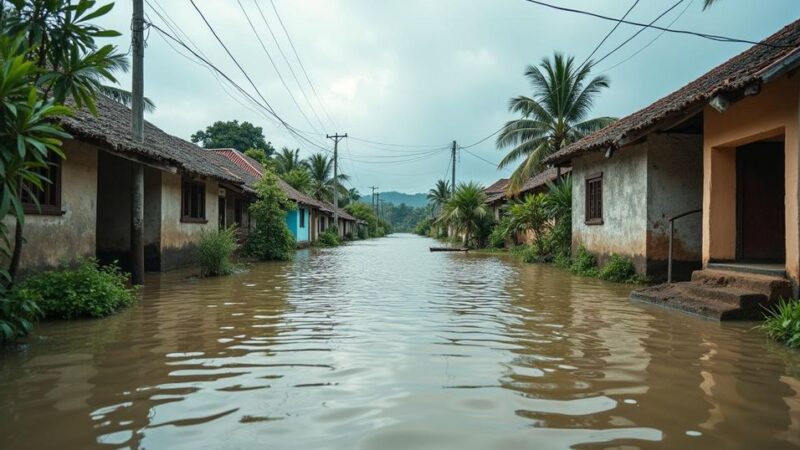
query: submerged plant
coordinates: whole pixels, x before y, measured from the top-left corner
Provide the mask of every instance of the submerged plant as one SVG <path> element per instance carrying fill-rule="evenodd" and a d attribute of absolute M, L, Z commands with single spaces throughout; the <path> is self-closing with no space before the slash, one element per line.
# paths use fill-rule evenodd
<path fill-rule="evenodd" d="M 795 348 L 800 348 L 800 301 L 796 300 L 789 300 L 781 299 L 775 307 L 768 312 L 766 319 L 760 328 L 766 332 L 769 337 L 790 347 Z"/>
<path fill-rule="evenodd" d="M 255 228 L 250 232 L 244 249 L 246 254 L 262 260 L 291 260 L 296 248 L 296 240 L 289 229 L 285 219 L 287 212 L 294 209 L 295 205 L 289 201 L 285 194 L 278 185 L 277 177 L 268 171 L 256 186 L 257 199 L 250 207 L 251 218 L 255 223 Z"/>
<path fill-rule="evenodd" d="M 597 275 L 597 264 L 595 256 L 584 247 L 580 246 L 572 260 L 570 268 L 570 271 L 576 274 L 586 276 L 593 276 Z"/>
<path fill-rule="evenodd" d="M 201 271 L 201 276 L 222 276 L 232 274 L 234 267 L 231 257 L 238 247 L 236 240 L 236 227 L 233 226 L 225 229 L 212 231 L 203 233 L 198 244 L 197 251 L 197 256 Z"/>
<path fill-rule="evenodd" d="M 34 322 L 41 317 L 42 312 L 37 303 L 42 299 L 40 295 L 34 291 L 22 288 L 12 290 L 9 295 L 0 297 L 0 342 L 14 339 L 26 336 L 32 328 Z"/>
<path fill-rule="evenodd" d="M 608 281 L 624 283 L 638 282 L 638 277 L 633 263 L 631 259 L 617 254 L 612 254 L 607 263 L 598 271 L 598 278 Z"/>
<path fill-rule="evenodd" d="M 135 289 L 127 287 L 128 274 L 121 271 L 115 264 L 101 266 L 95 258 L 81 259 L 70 265 L 65 264 L 59 269 L 45 272 L 31 277 L 18 284 L 15 289 L 25 292 L 29 299 L 35 298 L 41 310 L 43 317 L 67 319 L 86 317 L 101 317 L 109 315 L 135 302 Z"/>

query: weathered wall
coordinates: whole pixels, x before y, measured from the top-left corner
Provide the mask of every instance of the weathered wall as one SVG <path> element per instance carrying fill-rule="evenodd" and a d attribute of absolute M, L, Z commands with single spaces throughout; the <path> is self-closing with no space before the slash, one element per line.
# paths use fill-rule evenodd
<path fill-rule="evenodd" d="M 289 229 L 292 233 L 298 243 L 307 242 L 309 239 L 309 233 L 310 223 L 309 210 L 304 207 L 298 207 L 296 210 L 287 212 L 285 220 Z M 305 218 L 304 226 L 300 228 L 300 217 L 301 211 Z"/>
<path fill-rule="evenodd" d="M 669 243 L 669 217 L 692 210 L 700 209 L 702 205 L 703 185 L 703 163 L 702 136 L 698 135 L 672 134 L 659 134 L 653 133 L 647 137 L 647 275 L 656 278 L 666 278 Z M 688 279 L 691 271 L 700 267 L 702 252 L 702 215 L 698 213 L 679 219 L 675 223 L 675 235 L 673 247 L 675 279 Z"/>
<path fill-rule="evenodd" d="M 800 113 L 800 77 L 796 75 L 783 77 L 763 86 L 759 95 L 747 97 L 732 105 L 722 114 L 709 107 L 704 109 L 704 147 L 703 260 L 704 264 L 713 259 L 733 259 L 736 255 L 736 175 L 735 148 L 753 142 L 783 135 L 785 143 L 785 195 L 786 269 L 797 287 L 800 271 L 800 224 L 798 179 L 800 175 L 800 162 L 797 155 L 800 150 Z"/>
<path fill-rule="evenodd" d="M 572 206 L 573 210 L 572 223 L 572 248 L 574 253 L 580 245 L 597 255 L 598 262 L 602 265 L 611 254 L 619 254 L 631 258 L 640 273 L 645 273 L 647 210 L 647 160 L 646 143 L 620 149 L 608 160 L 601 154 L 593 153 L 574 159 L 572 177 L 573 183 Z M 599 172 L 603 172 L 603 225 L 585 225 L 585 177 Z"/>
<path fill-rule="evenodd" d="M 145 269 L 151 271 L 161 271 L 161 208 L 162 196 L 161 192 L 162 178 L 162 172 L 153 168 L 145 167 L 144 172 L 144 226 L 143 230 L 145 261 Z"/>
<path fill-rule="evenodd" d="M 67 140 L 63 146 L 66 157 L 62 162 L 62 215 L 43 215 L 31 214 L 27 215 L 23 234 L 26 240 L 21 252 L 20 269 L 22 273 L 58 266 L 62 261 L 72 260 L 78 257 L 89 257 L 95 254 L 97 179 L 97 164 L 98 152 L 95 148 L 77 141 Z M 13 237 L 14 226 L 8 218 L 10 226 L 10 232 Z"/>
<path fill-rule="evenodd" d="M 162 181 L 161 204 L 161 270 L 169 270 L 195 264 L 194 254 L 195 246 L 201 235 L 205 231 L 218 230 L 218 182 L 209 179 L 205 179 L 206 193 L 206 221 L 202 223 L 186 222 L 181 222 L 181 194 L 182 176 L 178 174 L 163 173 L 161 177 Z"/>

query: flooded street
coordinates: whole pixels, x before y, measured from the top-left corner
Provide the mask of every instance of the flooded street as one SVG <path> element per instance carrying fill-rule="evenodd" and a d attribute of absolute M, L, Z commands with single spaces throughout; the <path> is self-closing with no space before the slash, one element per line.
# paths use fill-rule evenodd
<path fill-rule="evenodd" d="M 152 274 L 138 305 L 107 320 L 39 323 L 25 350 L 4 349 L 0 363 L 0 449 L 56 448 L 245 449 L 529 449 L 625 446 L 648 448 L 793 448 L 800 445 L 800 353 L 770 342 L 750 324 L 721 324 L 628 302 L 629 287 L 574 276 L 550 267 L 517 263 L 509 258 L 428 252 L 431 240 L 406 234 L 320 251 L 301 251 L 292 263 L 257 264 L 245 273 L 220 279 L 186 280 L 187 273 Z"/>

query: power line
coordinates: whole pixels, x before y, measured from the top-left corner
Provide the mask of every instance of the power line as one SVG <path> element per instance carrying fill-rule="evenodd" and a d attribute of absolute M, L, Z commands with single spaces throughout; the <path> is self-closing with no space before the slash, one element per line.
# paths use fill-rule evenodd
<path fill-rule="evenodd" d="M 241 0 L 237 0 L 237 3 L 250 27 L 257 39 L 262 49 L 267 56 L 268 59 L 276 73 L 281 83 L 300 113 L 312 129 L 319 132 L 309 118 L 305 113 L 286 83 L 275 62 L 265 45 L 242 4 Z"/>
<path fill-rule="evenodd" d="M 665 34 L 665 31 L 662 31 L 645 45 L 629 56 L 621 61 L 603 70 L 598 72 L 598 74 L 605 73 L 623 64 L 631 59 L 649 47 L 657 40 Z M 694 0 L 690 0 L 684 8 L 666 27 L 670 27 L 678 21 L 692 5 L 694 2 Z"/>
<path fill-rule="evenodd" d="M 294 45 L 290 35 L 279 13 L 273 0 L 270 0 L 271 5 L 285 35 L 305 77 L 311 88 L 314 95 L 322 108 L 323 112 L 333 125 L 338 128 L 339 127 L 328 112 L 324 102 L 319 95 L 307 71 L 300 58 L 296 48 Z"/>
<path fill-rule="evenodd" d="M 606 54 L 601 58 L 594 63 L 597 64 L 601 62 L 616 52 L 633 39 L 647 29 L 645 28 L 640 28 L 640 29 L 612 50 Z M 648 24 L 648 27 L 652 25 L 686 0 L 679 0 L 666 10 L 660 14 Z"/>
<path fill-rule="evenodd" d="M 503 126 L 490 134 L 479 140 L 471 144 L 464 146 L 460 147 L 463 149 L 466 149 L 474 147 L 486 141 L 501 132 L 505 127 L 506 126 Z"/>
<path fill-rule="evenodd" d="M 478 155 L 463 147 L 461 147 L 462 150 L 476 158 L 496 168 L 497 168 L 497 164 L 490 161 Z"/>
<path fill-rule="evenodd" d="M 287 66 L 291 74 L 298 86 L 302 95 L 310 107 L 313 114 L 323 130 L 326 128 L 322 122 L 313 105 L 308 98 L 293 68 L 280 45 L 280 44 L 277 38 L 269 24 L 257 0 L 253 1 L 261 17 L 279 52 Z"/>
<path fill-rule="evenodd" d="M 605 36 L 587 57 L 579 67 L 583 67 L 585 65 L 590 61 L 592 57 L 602 46 L 611 35 L 615 32 L 622 22 L 638 4 L 640 0 L 635 0 L 634 2 L 622 17 L 617 22 L 614 26 Z"/>
<path fill-rule="evenodd" d="M 773 44 L 723 36 L 687 30 L 678 30 L 626 20 L 622 20 L 615 18 L 587 11 L 555 5 L 538 0 L 524 0 L 524 1 L 557 10 L 585 15 L 609 21 L 618 21 L 625 24 L 646 28 L 650 28 L 672 33 L 677 34 L 689 35 L 722 42 L 741 43 L 771 47 L 776 48 L 795 48 L 795 46 L 787 45 Z"/>
<path fill-rule="evenodd" d="M 436 149 L 449 148 L 449 145 L 441 145 L 407 144 L 389 143 L 365 139 L 361 138 L 351 137 L 353 140 L 371 144 L 375 145 L 379 145 L 391 147 L 414 148 L 434 148 Z"/>

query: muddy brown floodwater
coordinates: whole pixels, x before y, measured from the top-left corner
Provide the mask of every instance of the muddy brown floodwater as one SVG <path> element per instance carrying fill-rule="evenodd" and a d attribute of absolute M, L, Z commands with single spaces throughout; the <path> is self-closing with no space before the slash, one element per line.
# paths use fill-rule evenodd
<path fill-rule="evenodd" d="M 40 323 L 24 348 L 5 348 L 0 355 L 0 449 L 86 449 L 95 447 L 165 449 L 522 449 L 626 447 L 631 448 L 792 448 L 800 445 L 800 353 L 769 342 L 752 324 L 721 324 L 628 302 L 629 287 L 572 276 L 551 267 L 520 264 L 502 257 L 427 252 L 432 241 L 407 234 L 317 252 L 301 251 L 292 263 L 256 264 L 248 272 L 226 278 L 191 280 L 183 272 L 149 276 L 139 305 L 106 320 Z"/>

